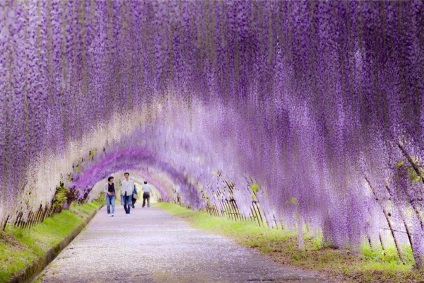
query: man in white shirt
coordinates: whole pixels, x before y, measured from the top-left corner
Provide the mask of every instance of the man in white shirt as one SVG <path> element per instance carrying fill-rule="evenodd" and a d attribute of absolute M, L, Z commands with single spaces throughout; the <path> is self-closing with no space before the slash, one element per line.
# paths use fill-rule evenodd
<path fill-rule="evenodd" d="M 134 186 L 134 182 L 133 181 L 129 179 L 129 173 L 127 172 L 124 173 L 125 180 L 123 182 L 122 180 L 121 192 L 122 198 L 124 202 L 124 207 L 126 214 L 130 214 L 130 211 L 132 199 L 132 194 Z"/>
<path fill-rule="evenodd" d="M 147 201 L 147 207 L 150 207 L 150 200 L 151 188 L 148 184 L 147 186 L 147 181 L 144 181 L 144 185 L 142 186 L 143 196 L 143 203 L 142 207 L 144 207 L 146 203 L 146 199 Z"/>

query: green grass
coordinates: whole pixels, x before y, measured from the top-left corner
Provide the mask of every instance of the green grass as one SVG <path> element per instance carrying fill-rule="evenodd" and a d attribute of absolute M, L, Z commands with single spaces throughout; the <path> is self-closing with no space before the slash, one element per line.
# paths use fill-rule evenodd
<path fill-rule="evenodd" d="M 43 255 L 51 248 L 60 243 L 63 239 L 69 235 L 89 217 L 101 204 L 96 201 L 90 203 L 86 203 L 82 205 L 72 204 L 69 210 L 63 210 L 60 214 L 56 214 L 50 217 L 46 218 L 44 222 L 37 224 L 30 228 L 19 228 L 11 226 L 7 226 L 5 230 L 0 232 L 0 282 L 5 282 L 11 279 L 13 275 L 17 273 L 33 262 L 38 258 Z"/>
<path fill-rule="evenodd" d="M 205 212 L 189 210 L 174 204 L 164 203 L 155 204 L 173 214 L 186 219 L 195 228 L 230 237 L 240 244 L 256 249 L 270 256 L 276 261 L 281 263 L 319 271 L 338 282 L 396 282 L 403 283 L 424 282 L 424 271 L 417 271 L 413 269 L 413 262 L 412 253 L 409 247 L 403 247 L 403 254 L 406 260 L 406 265 L 400 262 L 394 247 L 388 248 L 384 251 L 380 250 L 372 250 L 365 245 L 359 255 L 353 255 L 347 250 L 334 249 L 323 244 L 320 237 L 316 238 L 306 234 L 305 241 L 305 252 L 297 249 L 297 236 L 295 232 L 281 229 L 271 229 L 267 227 L 260 227 L 252 222 L 237 222 L 224 217 L 214 217 Z"/>

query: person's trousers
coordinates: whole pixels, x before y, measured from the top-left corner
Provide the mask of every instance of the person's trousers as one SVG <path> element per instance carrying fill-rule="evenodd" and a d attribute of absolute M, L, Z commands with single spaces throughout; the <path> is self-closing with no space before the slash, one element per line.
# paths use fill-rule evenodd
<path fill-rule="evenodd" d="M 150 193 L 143 193 L 143 202 L 142 207 L 144 207 L 146 203 L 146 199 L 147 201 L 147 206 L 150 207 Z"/>
<path fill-rule="evenodd" d="M 133 198 L 132 199 L 132 205 L 133 209 L 135 205 L 137 199 Z"/>
<path fill-rule="evenodd" d="M 124 209 L 127 214 L 130 214 L 131 202 L 131 195 L 129 196 L 123 196 L 124 202 Z"/>
<path fill-rule="evenodd" d="M 107 214 L 111 214 L 110 213 L 114 214 L 115 208 L 115 196 L 106 195 Z"/>

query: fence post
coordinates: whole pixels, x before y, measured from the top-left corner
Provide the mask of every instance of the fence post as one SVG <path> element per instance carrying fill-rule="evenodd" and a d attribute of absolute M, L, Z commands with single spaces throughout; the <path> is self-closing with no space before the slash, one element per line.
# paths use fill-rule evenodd
<path fill-rule="evenodd" d="M 399 258 L 402 262 L 403 263 L 405 263 L 400 249 L 399 244 L 396 237 L 393 227 L 387 212 L 384 206 L 381 202 L 377 195 L 368 178 L 366 176 L 365 179 L 367 182 L 372 191 L 375 198 L 375 199 L 379 205 L 382 210 L 387 222 L 391 232 L 398 254 Z M 380 236 L 380 240 L 381 242 L 381 238 Z"/>
<path fill-rule="evenodd" d="M 2 224 L 3 224 L 2 227 L 2 231 L 5 231 L 6 226 L 8 222 L 10 215 L 8 215 L 5 220 Z"/>
<path fill-rule="evenodd" d="M 252 217 L 256 218 L 257 222 L 258 220 L 258 225 L 261 226 L 261 222 L 257 214 L 255 207 L 255 201 L 252 201 L 252 206 L 250 207 L 253 215 L 255 215 Z"/>

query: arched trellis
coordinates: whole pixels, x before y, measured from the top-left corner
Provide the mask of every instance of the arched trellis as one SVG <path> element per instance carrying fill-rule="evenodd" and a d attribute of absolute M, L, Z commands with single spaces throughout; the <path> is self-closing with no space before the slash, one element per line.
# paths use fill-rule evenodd
<path fill-rule="evenodd" d="M 65 186 L 68 191 L 65 206 L 68 207 L 72 201 L 83 201 L 87 199 L 93 188 L 98 182 L 118 171 L 127 170 L 134 172 L 153 183 L 164 201 L 169 201 L 193 208 L 204 209 L 212 215 L 219 216 L 225 216 L 237 221 L 244 221 L 249 219 L 256 222 L 260 225 L 266 225 L 259 204 L 255 191 L 253 190 L 254 197 L 251 202 L 250 212 L 242 213 L 239 209 L 233 193 L 234 184 L 223 177 L 221 173 L 216 174 L 216 188 L 209 187 L 209 192 L 205 191 L 202 185 L 186 174 L 179 171 L 168 163 L 157 159 L 149 150 L 143 147 L 126 147 L 118 146 L 109 150 L 105 149 L 101 152 L 96 154 L 90 151 L 89 156 L 89 162 L 85 162 L 85 167 L 81 164 L 74 164 L 74 168 L 79 168 L 67 176 L 67 181 L 61 182 L 50 206 L 43 209 L 42 205 L 36 212 L 30 211 L 27 216 L 22 212 L 18 212 L 14 217 L 8 216 L 2 224 L 3 230 L 7 222 L 19 227 L 29 227 L 43 220 L 50 215 L 61 211 L 64 206 L 53 206 L 57 196 Z M 163 179 L 167 179 L 168 183 L 164 184 Z"/>
<path fill-rule="evenodd" d="M 95 160 L 89 163 L 87 167 L 81 169 L 81 173 L 73 174 L 72 179 L 69 183 L 69 187 L 74 188 L 80 192 L 79 198 L 85 194 L 100 180 L 105 178 L 115 172 L 125 170 L 132 170 L 139 171 L 140 175 L 144 173 L 148 177 L 152 178 L 156 183 L 155 177 L 150 173 L 148 168 L 151 167 L 168 175 L 176 178 L 172 180 L 182 186 L 188 185 L 189 183 L 184 177 L 173 168 L 167 164 L 157 159 L 154 154 L 147 149 L 142 147 L 137 148 L 133 147 L 128 147 L 121 151 L 111 151 L 107 150 L 99 154 Z M 158 184 L 158 189 L 165 200 L 169 200 L 173 191 L 169 188 L 164 188 Z"/>
<path fill-rule="evenodd" d="M 262 216 L 263 212 L 261 212 L 258 199 L 254 190 L 252 192 L 254 196 L 251 200 L 251 204 L 250 211 L 244 214 L 240 212 L 233 194 L 234 184 L 229 180 L 224 178 L 221 173 L 216 174 L 216 188 L 209 187 L 209 192 L 203 188 L 206 186 L 201 184 L 186 174 L 164 161 L 158 159 L 154 154 L 144 147 L 137 147 L 133 145 L 132 147 L 117 147 L 117 149 L 106 150 L 99 154 L 93 162 L 88 163 L 87 167 L 81 168 L 82 172 L 78 174 L 73 175 L 69 187 L 79 192 L 80 199 L 89 192 L 95 183 L 101 179 L 105 178 L 114 172 L 125 170 L 131 170 L 136 171 L 139 175 L 150 177 L 152 183 L 156 185 L 164 200 L 176 202 L 197 209 L 205 209 L 210 213 L 214 215 L 224 215 L 234 220 L 245 220 L 248 218 L 254 219 L 259 225 L 264 225 L 265 221 Z M 166 178 L 172 183 L 167 186 L 161 185 L 161 178 Z M 151 174 L 152 168 L 154 172 L 164 173 L 162 175 Z"/>
<path fill-rule="evenodd" d="M 65 183 L 68 174 L 77 177 L 89 158 L 88 151 L 96 148 L 98 153 L 107 142 L 121 144 L 121 137 L 150 122 L 156 125 L 147 135 L 156 148 L 152 151 L 164 167 L 171 166 L 177 171 L 168 170 L 177 180 L 189 178 L 209 185 L 211 171 L 224 171 L 227 180 L 244 193 L 235 195 L 240 199 L 247 194 L 246 200 L 237 202 L 243 212 L 250 210 L 242 204 L 250 201 L 249 183 L 239 179 L 254 177 L 259 184 L 258 196 L 267 219 L 294 221 L 296 213 L 300 213 L 317 227 L 321 227 L 327 239 L 339 246 L 355 246 L 367 229 L 364 225 L 389 222 L 375 203 L 413 211 L 414 221 L 405 222 L 415 230 L 415 246 L 424 246 L 424 228 L 422 223 L 424 123 L 423 82 L 423 46 L 424 6 L 422 1 L 182 1 L 175 0 L 162 1 L 36 1 L 0 1 L 0 160 L 1 216 L 9 214 L 25 219 L 33 209 L 37 211 L 39 198 L 47 206 L 59 185 L 61 173 Z M 196 208 L 199 192 L 196 185 L 182 188 Z M 155 116 L 163 108 L 163 124 L 155 123 Z M 29 209 L 23 215 L 17 216 L 27 201 Z M 75 163 L 73 174 L 68 163 Z M 376 226 L 374 234 L 382 229 Z"/>

